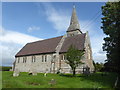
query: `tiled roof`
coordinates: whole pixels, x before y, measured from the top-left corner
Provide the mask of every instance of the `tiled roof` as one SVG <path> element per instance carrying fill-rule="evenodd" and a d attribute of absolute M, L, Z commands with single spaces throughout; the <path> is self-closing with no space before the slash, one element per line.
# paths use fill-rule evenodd
<path fill-rule="evenodd" d="M 16 57 L 21 56 L 30 55 L 43 54 L 47 53 L 45 54 L 50 53 L 54 53 L 56 48 L 58 44 L 62 38 L 64 36 L 59 36 L 61 37 L 57 37 L 44 40 L 39 41 L 26 44 L 16 55 Z M 73 36 L 69 37 L 66 37 L 61 48 L 60 53 L 62 53 L 67 52 L 67 51 L 71 44 L 72 45 L 73 45 L 80 50 L 83 50 L 84 49 L 85 35 L 87 34 L 80 34 L 78 35 Z"/>
<path fill-rule="evenodd" d="M 18 56 L 31 55 L 38 54 L 47 53 L 51 53 L 55 52 L 55 49 L 60 41 L 62 37 L 62 36 L 58 37 L 57 37 L 44 40 L 39 41 L 26 44 L 16 55 L 16 58 Z"/>
<path fill-rule="evenodd" d="M 73 37 L 68 37 L 66 38 L 60 51 L 60 53 L 65 52 L 67 52 L 68 48 L 72 45 L 76 47 L 76 48 L 80 50 L 84 50 L 85 36 L 87 34 L 78 34 L 80 35 L 71 36 Z"/>

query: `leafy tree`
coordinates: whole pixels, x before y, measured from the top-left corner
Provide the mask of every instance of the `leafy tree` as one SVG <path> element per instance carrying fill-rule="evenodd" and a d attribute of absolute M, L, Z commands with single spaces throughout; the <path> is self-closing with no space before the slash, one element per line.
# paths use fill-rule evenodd
<path fill-rule="evenodd" d="M 81 61 L 81 57 L 84 55 L 84 51 L 81 51 L 76 48 L 75 47 L 71 45 L 66 54 L 66 57 L 68 62 L 67 62 L 71 67 L 73 72 L 73 76 L 75 76 L 76 73 L 75 70 L 78 65 L 83 64 Z"/>
<path fill-rule="evenodd" d="M 104 38 L 105 43 L 103 45 L 103 50 L 106 51 L 107 51 L 107 62 L 105 63 L 110 63 L 105 65 L 110 65 L 110 68 L 115 71 L 120 73 L 120 64 L 119 66 L 120 62 L 120 1 L 118 2 L 108 2 L 103 6 L 102 7 L 102 16 L 103 14 L 102 22 L 103 24 L 101 28 L 103 29 L 103 32 L 108 36 Z"/>
<path fill-rule="evenodd" d="M 104 65 L 105 64 L 101 63 L 96 62 L 96 64 L 93 60 L 93 64 L 95 68 L 95 72 L 99 71 L 103 71 Z"/>
<path fill-rule="evenodd" d="M 103 69 L 104 64 L 102 63 L 98 63 L 98 61 L 95 65 L 96 72 L 97 71 L 101 71 L 102 67 Z"/>
<path fill-rule="evenodd" d="M 96 72 L 96 65 L 94 64 L 96 64 L 93 60 L 93 64 L 95 69 L 94 71 Z"/>

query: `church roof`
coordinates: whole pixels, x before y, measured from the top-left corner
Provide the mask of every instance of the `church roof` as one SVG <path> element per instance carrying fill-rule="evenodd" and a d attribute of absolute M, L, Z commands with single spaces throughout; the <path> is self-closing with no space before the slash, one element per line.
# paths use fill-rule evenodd
<path fill-rule="evenodd" d="M 34 42 L 26 44 L 16 55 L 17 56 L 33 55 L 37 54 L 48 53 L 54 53 L 55 51 L 55 49 L 60 41 L 62 37 L 62 36 L 58 37 L 57 37 L 44 40 Z"/>
<path fill-rule="evenodd" d="M 60 51 L 60 53 L 67 52 L 68 48 L 72 45 L 74 46 L 79 50 L 84 50 L 85 36 L 87 34 L 80 34 L 70 37 L 68 37 L 66 38 Z"/>
<path fill-rule="evenodd" d="M 59 36 L 61 37 L 57 37 L 44 40 L 34 42 L 26 44 L 16 55 L 16 57 L 21 56 L 33 55 L 42 54 L 55 53 L 55 50 L 58 44 L 62 38 L 64 36 Z M 66 37 L 64 42 L 60 51 L 60 53 L 67 52 L 68 49 L 70 45 L 73 45 L 80 50 L 83 50 L 84 49 L 85 35 L 86 34 L 78 34 L 80 35 L 76 35 L 71 37 Z"/>

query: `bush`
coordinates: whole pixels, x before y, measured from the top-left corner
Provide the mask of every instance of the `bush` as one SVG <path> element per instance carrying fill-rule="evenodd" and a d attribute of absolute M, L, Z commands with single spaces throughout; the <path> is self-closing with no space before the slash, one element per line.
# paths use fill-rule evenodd
<path fill-rule="evenodd" d="M 8 70 L 12 69 L 12 67 L 8 67 L 2 66 L 2 71 L 10 71 Z"/>

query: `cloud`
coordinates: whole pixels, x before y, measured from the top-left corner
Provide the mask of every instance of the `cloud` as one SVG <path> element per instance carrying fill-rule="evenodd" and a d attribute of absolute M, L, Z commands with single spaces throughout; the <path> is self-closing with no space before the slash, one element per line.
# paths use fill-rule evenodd
<path fill-rule="evenodd" d="M 43 5 L 45 9 L 45 13 L 47 17 L 47 20 L 51 22 L 52 23 L 54 28 L 59 32 L 66 31 L 69 25 L 70 21 L 70 15 L 68 11 L 67 10 L 65 11 L 60 9 L 56 9 L 50 4 L 43 4 Z"/>
<path fill-rule="evenodd" d="M 98 52 L 100 54 L 105 54 L 106 52 L 107 51 L 103 51 L 101 48 Z"/>
<path fill-rule="evenodd" d="M 94 58 L 93 58 L 95 62 L 100 62 L 104 63 L 106 59 L 106 54 L 100 54 L 96 53 L 95 55 L 94 53 Z"/>
<path fill-rule="evenodd" d="M 3 57 L 1 58 L 2 62 L 2 65 L 11 66 L 15 59 L 14 57 L 15 55 L 26 43 L 35 41 L 39 40 L 43 40 L 41 39 L 36 37 L 21 33 L 10 30 L 0 29 L 0 40 L 1 44 L 0 42 L 0 47 L 1 51 L 0 49 L 1 53 L 0 51 L 0 57 Z"/>
<path fill-rule="evenodd" d="M 104 42 L 103 38 L 106 36 L 102 35 L 99 35 L 99 33 L 95 33 L 97 34 L 90 37 L 90 39 L 92 48 L 93 56 L 93 60 L 96 62 L 104 62 L 105 59 L 106 61 L 106 53 L 107 52 L 103 51 L 102 47 Z"/>
<path fill-rule="evenodd" d="M 28 27 L 27 31 L 30 32 L 37 31 L 35 30 L 40 30 L 40 27 L 34 26 L 30 26 L 32 27 Z"/>
<path fill-rule="evenodd" d="M 28 42 L 30 42 L 35 41 L 40 39 L 29 35 L 17 32 L 8 30 L 3 30 L 5 29 L 1 30 L 0 31 L 0 42 L 9 43 L 14 43 L 23 45 L 27 43 Z"/>

